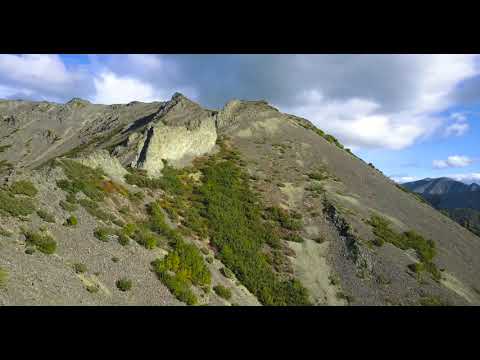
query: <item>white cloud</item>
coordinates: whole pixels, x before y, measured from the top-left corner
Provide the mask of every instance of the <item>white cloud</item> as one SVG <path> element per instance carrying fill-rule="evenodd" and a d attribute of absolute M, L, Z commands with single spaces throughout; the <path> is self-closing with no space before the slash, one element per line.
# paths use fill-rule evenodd
<path fill-rule="evenodd" d="M 361 147 L 380 147 L 398 150 L 409 146 L 422 136 L 426 136 L 439 126 L 440 120 L 424 115 L 419 115 L 408 113 L 385 113 L 377 112 L 381 105 L 367 99 L 355 98 L 344 101 L 330 101 L 326 99 L 317 91 L 304 92 L 300 97 L 304 99 L 305 105 L 281 110 L 299 115 L 311 120 L 321 128 L 340 137 L 346 146 Z"/>
<path fill-rule="evenodd" d="M 392 176 L 391 179 L 395 182 L 400 184 L 403 183 L 415 181 L 419 180 L 419 178 L 418 177 L 410 176 L 403 176 L 395 177 L 397 176 Z"/>
<path fill-rule="evenodd" d="M 92 100 L 94 103 L 105 104 L 113 104 L 128 103 L 132 101 L 140 101 L 147 102 L 160 101 L 164 100 L 170 96 L 170 94 L 166 94 L 156 89 L 151 85 L 134 78 L 126 77 L 121 77 L 111 72 L 104 72 L 94 79 L 94 83 L 96 92 Z"/>
<path fill-rule="evenodd" d="M 480 182 L 480 173 L 469 173 L 467 174 L 460 174 L 448 175 L 448 177 L 453 179 L 459 181 L 469 184 L 470 183 L 476 182 Z"/>
<path fill-rule="evenodd" d="M 434 168 L 439 169 L 441 169 L 449 167 L 447 161 L 443 160 L 433 160 L 432 164 Z"/>
<path fill-rule="evenodd" d="M 451 113 L 450 117 L 454 122 L 446 127 L 445 130 L 444 135 L 448 137 L 453 135 L 457 136 L 461 136 L 465 134 L 469 129 L 470 127 L 468 122 L 467 121 L 467 113 L 456 112 L 452 114 Z"/>
<path fill-rule="evenodd" d="M 464 122 L 456 122 L 446 127 L 445 132 L 445 136 L 452 136 L 450 135 L 460 136 L 464 135 L 469 129 L 470 127 L 468 123 Z"/>
<path fill-rule="evenodd" d="M 475 75 L 479 71 L 475 67 L 473 56 L 453 55 L 400 55 L 396 58 L 402 65 L 398 67 L 397 71 L 404 72 L 408 69 L 407 78 L 413 74 L 417 77 L 410 80 L 409 90 L 411 94 L 407 95 L 401 94 L 407 98 L 388 107 L 379 94 L 371 98 L 356 97 L 347 99 L 342 101 L 323 96 L 321 90 L 311 90 L 297 95 L 297 103 L 304 103 L 281 109 L 302 116 L 312 121 L 321 128 L 336 135 L 345 143 L 365 147 L 377 147 L 398 150 L 412 145 L 417 141 L 432 135 L 447 121 L 432 114 L 445 110 L 451 103 L 451 94 L 457 85 L 465 79 Z M 445 134 L 463 135 L 470 128 L 463 114 L 458 113 L 453 116 L 455 123 L 446 128 Z M 348 75 L 341 79 L 341 74 L 336 81 L 348 81 Z M 318 89 L 322 88 L 323 83 L 319 82 Z M 384 61 L 383 56 L 378 62 Z M 395 61 L 395 55 L 390 60 Z"/>
<path fill-rule="evenodd" d="M 67 69 L 59 55 L 14 55 L 2 54 L 0 57 L 0 84 L 4 89 L 8 89 L 8 94 L 3 94 L 3 97 L 9 97 L 16 94 L 22 94 L 35 95 L 40 99 L 50 99 L 55 100 L 63 96 L 67 93 L 88 91 L 90 87 L 84 82 L 89 82 L 85 72 L 78 69 L 74 71 Z"/>
<path fill-rule="evenodd" d="M 455 168 L 469 166 L 473 161 L 473 160 L 466 156 L 455 155 L 447 157 L 447 160 L 433 160 L 432 164 L 434 168 L 438 169 L 442 169 L 452 167 L 457 167 Z"/>
<path fill-rule="evenodd" d="M 72 64 L 67 67 L 58 55 L 0 55 L 0 96 L 5 97 L 20 94 L 42 99 L 67 100 L 74 96 L 83 97 L 102 103 L 122 103 L 134 100 L 144 101 L 165 100 L 178 90 L 207 107 L 220 108 L 230 98 L 251 99 L 266 99 L 283 111 L 303 116 L 337 137 L 347 146 L 359 149 L 370 148 L 402 149 L 435 134 L 462 136 L 470 129 L 465 114 L 457 112 L 447 119 L 436 115 L 448 109 L 458 98 L 453 96 L 459 84 L 480 74 L 475 64 L 478 55 L 427 54 L 405 55 L 154 55 L 135 54 L 131 55 L 102 55 L 90 56 L 85 69 Z"/>
<path fill-rule="evenodd" d="M 466 115 L 465 113 L 455 112 L 450 115 L 450 119 L 451 118 L 457 121 L 462 122 L 466 121 L 467 119 Z"/>

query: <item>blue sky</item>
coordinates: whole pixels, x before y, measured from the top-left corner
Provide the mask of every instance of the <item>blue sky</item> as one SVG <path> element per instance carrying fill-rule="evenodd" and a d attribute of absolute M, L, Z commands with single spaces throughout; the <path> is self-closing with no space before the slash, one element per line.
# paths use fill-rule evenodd
<path fill-rule="evenodd" d="M 480 56 L 464 54 L 457 55 L 199 55 L 9 55 L 0 55 L 0 98 L 38 100 L 65 102 L 76 96 L 102 104 L 167 100 L 178 90 L 207 108 L 220 108 L 231 98 L 251 100 L 264 99 L 282 111 L 307 118 L 322 129 L 336 136 L 357 154 L 397 181 L 446 176 L 467 182 L 480 181 L 480 154 L 477 143 L 480 138 Z"/>

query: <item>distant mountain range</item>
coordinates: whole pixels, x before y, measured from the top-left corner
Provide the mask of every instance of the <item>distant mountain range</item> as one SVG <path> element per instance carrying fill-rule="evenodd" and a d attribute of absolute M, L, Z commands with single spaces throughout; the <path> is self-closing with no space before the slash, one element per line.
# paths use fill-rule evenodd
<path fill-rule="evenodd" d="M 448 178 L 443 177 L 434 179 L 428 178 L 417 181 L 402 184 L 401 186 L 420 195 L 433 206 L 447 214 L 453 219 L 476 234 L 480 236 L 480 185 L 474 183 L 470 185 Z"/>

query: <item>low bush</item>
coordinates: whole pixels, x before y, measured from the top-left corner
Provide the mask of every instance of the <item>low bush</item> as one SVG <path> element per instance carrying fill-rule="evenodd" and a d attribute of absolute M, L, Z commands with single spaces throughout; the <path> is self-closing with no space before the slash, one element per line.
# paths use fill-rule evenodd
<path fill-rule="evenodd" d="M 302 237 L 295 233 L 290 233 L 286 236 L 285 240 L 292 242 L 295 242 L 300 243 L 304 242 L 304 239 Z"/>
<path fill-rule="evenodd" d="M 441 275 L 433 261 L 436 251 L 435 244 L 432 240 L 428 240 L 414 231 L 409 231 L 402 233 L 398 233 L 390 227 L 391 224 L 389 220 L 383 217 L 373 214 L 368 222 L 373 228 L 373 232 L 375 236 L 374 245 L 381 246 L 386 242 L 390 243 L 395 246 L 403 250 L 412 249 L 416 252 L 419 258 L 420 262 L 419 264 L 413 264 L 409 266 L 411 270 L 418 273 L 422 271 L 428 271 L 436 281 L 440 281 Z"/>
<path fill-rule="evenodd" d="M 423 297 L 419 300 L 419 304 L 422 306 L 446 306 L 447 304 L 440 299 L 436 297 L 430 296 L 425 296 L 427 297 Z"/>
<path fill-rule="evenodd" d="M 78 206 L 76 205 L 63 200 L 62 199 L 59 203 L 60 207 L 66 211 L 70 212 L 75 211 L 78 209 Z"/>
<path fill-rule="evenodd" d="M 13 233 L 5 229 L 1 226 L 0 227 L 0 236 L 9 237 L 10 237 L 14 234 Z"/>
<path fill-rule="evenodd" d="M 24 234 L 26 238 L 26 243 L 33 246 L 38 250 L 43 253 L 48 254 L 52 254 L 55 252 L 57 245 L 55 240 L 50 235 L 43 233 L 38 233 L 31 231 L 25 231 Z"/>
<path fill-rule="evenodd" d="M 8 273 L 4 268 L 0 267 L 0 288 L 1 288 L 5 287 L 8 279 Z"/>
<path fill-rule="evenodd" d="M 196 285 L 203 286 L 210 285 L 211 281 L 211 276 L 210 272 L 205 264 L 200 252 L 196 246 L 187 243 L 182 240 L 176 243 L 174 250 L 156 264 L 156 272 L 168 272 L 170 271 L 181 275 L 182 278 L 187 280 Z"/>
<path fill-rule="evenodd" d="M 78 224 L 78 220 L 77 220 L 76 216 L 73 215 L 69 217 L 66 220 L 65 225 L 68 226 L 76 226 Z"/>
<path fill-rule="evenodd" d="M 106 212 L 101 209 L 100 208 L 98 203 L 94 201 L 86 199 L 81 199 L 80 201 L 79 199 L 79 204 L 91 215 L 101 220 L 106 221 L 112 221 L 116 218 L 113 214 L 109 213 Z"/>
<path fill-rule="evenodd" d="M 14 196 L 11 192 L 0 189 L 0 211 L 16 217 L 25 216 L 29 215 L 35 211 L 34 203 L 30 199 L 26 198 L 18 198 Z"/>
<path fill-rule="evenodd" d="M 67 160 L 65 159 L 60 162 L 61 167 L 63 168 L 64 172 L 68 179 L 57 181 L 57 185 L 65 191 L 74 194 L 81 191 L 90 199 L 96 201 L 100 201 L 104 199 L 106 190 L 103 187 L 103 180 L 106 174 L 99 168 L 93 169 L 78 162 L 73 160 Z"/>
<path fill-rule="evenodd" d="M 25 195 L 30 197 L 34 197 L 38 192 L 38 191 L 32 182 L 25 180 L 21 180 L 16 182 L 15 182 L 10 186 L 9 190 L 14 194 L 20 194 Z"/>
<path fill-rule="evenodd" d="M 96 284 L 90 284 L 86 286 L 86 290 L 90 293 L 97 293 L 99 290 L 99 286 Z"/>
<path fill-rule="evenodd" d="M 323 244 L 321 243 L 325 242 L 325 238 L 323 236 L 319 236 L 315 238 L 312 240 L 319 244 Z"/>
<path fill-rule="evenodd" d="M 143 246 L 147 249 L 153 249 L 158 246 L 164 242 L 163 238 L 149 229 L 146 225 L 142 224 L 137 226 L 135 231 L 132 237 L 137 243 Z"/>
<path fill-rule="evenodd" d="M 213 289 L 217 295 L 227 300 L 229 300 L 232 296 L 231 290 L 221 285 L 217 285 L 213 287 Z"/>
<path fill-rule="evenodd" d="M 278 222 L 284 228 L 290 230 L 299 230 L 303 227 L 303 223 L 301 219 L 301 214 L 299 218 L 297 212 L 296 214 L 297 218 L 293 217 L 289 211 L 278 207 L 270 207 L 266 209 L 266 215 L 267 219 L 273 220 Z"/>
<path fill-rule="evenodd" d="M 116 230 L 112 228 L 104 227 L 99 227 L 94 230 L 94 236 L 101 241 L 106 242 L 108 242 L 110 239 L 111 238 L 116 235 Z"/>
<path fill-rule="evenodd" d="M 328 179 L 329 176 L 328 173 L 327 173 L 323 171 L 316 171 L 307 174 L 309 178 L 315 180 L 320 181 Z"/>
<path fill-rule="evenodd" d="M 123 246 L 125 246 L 129 244 L 130 243 L 130 239 L 128 235 L 127 236 L 123 230 L 123 229 L 117 232 L 118 240 L 119 244 Z"/>
<path fill-rule="evenodd" d="M 191 289 L 188 280 L 184 279 L 181 274 L 170 275 L 169 273 L 159 270 L 163 266 L 160 259 L 156 259 L 152 264 L 157 275 L 162 282 L 177 299 L 184 302 L 188 305 L 195 305 L 198 301 L 195 295 Z"/>
<path fill-rule="evenodd" d="M 234 278 L 234 273 L 229 269 L 225 267 L 224 267 L 220 269 L 221 274 L 227 278 L 232 279 Z"/>
<path fill-rule="evenodd" d="M 55 217 L 51 214 L 44 210 L 41 210 L 41 209 L 37 211 L 37 215 L 43 220 L 46 222 L 53 223 L 55 223 Z"/>
<path fill-rule="evenodd" d="M 87 270 L 87 268 L 85 264 L 81 263 L 75 263 L 74 265 L 73 263 L 73 268 L 75 272 L 75 273 L 79 274 L 81 273 L 85 273 Z"/>
<path fill-rule="evenodd" d="M 172 194 L 180 195 L 184 190 L 184 186 L 179 177 L 180 172 L 167 164 L 166 164 L 162 170 L 162 176 L 157 178 L 152 178 L 147 175 L 145 171 L 143 171 L 136 169 L 130 169 L 130 173 L 125 175 L 125 180 L 128 184 L 135 185 L 142 188 L 157 189 L 161 189 Z"/>
<path fill-rule="evenodd" d="M 132 282 L 131 280 L 126 278 L 122 278 L 122 279 L 117 280 L 116 285 L 119 290 L 124 292 L 127 291 L 131 290 L 132 286 Z"/>

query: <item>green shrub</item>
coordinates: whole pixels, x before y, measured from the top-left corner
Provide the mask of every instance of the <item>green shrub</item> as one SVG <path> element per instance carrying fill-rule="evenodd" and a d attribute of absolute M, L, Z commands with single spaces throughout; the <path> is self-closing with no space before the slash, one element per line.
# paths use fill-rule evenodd
<path fill-rule="evenodd" d="M 8 272 L 4 269 L 1 266 L 0 268 L 0 288 L 1 288 L 5 287 L 8 279 Z"/>
<path fill-rule="evenodd" d="M 166 272 L 158 270 L 163 266 L 160 259 L 156 259 L 152 264 L 157 275 L 162 282 L 177 299 L 184 302 L 188 305 L 194 305 L 197 303 L 197 299 L 190 287 L 190 283 L 180 274 L 171 275 Z"/>
<path fill-rule="evenodd" d="M 59 203 L 60 207 L 66 211 L 71 212 L 72 212 L 78 209 L 78 206 L 74 204 L 67 202 L 63 200 L 62 199 Z"/>
<path fill-rule="evenodd" d="M 124 206 L 119 209 L 119 213 L 123 214 L 124 215 L 128 215 L 130 212 L 130 208 L 128 206 Z"/>
<path fill-rule="evenodd" d="M 290 212 L 284 209 L 274 206 L 275 207 L 270 207 L 266 209 L 266 215 L 267 219 L 273 220 L 278 222 L 284 228 L 290 230 L 299 230 L 303 227 L 303 223 L 301 219 L 301 214 L 299 219 L 298 217 L 299 213 L 296 213 L 297 218 L 292 217 Z"/>
<path fill-rule="evenodd" d="M 373 232 L 375 236 L 374 245 L 381 246 L 386 242 L 390 243 L 398 248 L 403 250 L 412 249 L 416 252 L 419 258 L 420 262 L 419 264 L 413 264 L 408 267 L 417 274 L 423 271 L 429 272 L 436 281 L 440 281 L 441 275 L 433 261 L 436 251 L 435 244 L 432 240 L 428 240 L 419 234 L 413 231 L 409 231 L 402 233 L 398 233 L 390 227 L 390 221 L 383 217 L 373 214 L 368 222 L 373 228 Z"/>
<path fill-rule="evenodd" d="M 140 202 L 144 199 L 145 195 L 143 192 L 144 191 L 138 191 L 133 193 L 130 192 L 129 191 L 127 196 L 130 201 L 136 202 Z"/>
<path fill-rule="evenodd" d="M 158 235 L 153 232 L 145 225 L 141 224 L 142 225 L 138 225 L 133 235 L 133 239 L 139 244 L 143 246 L 147 249 L 153 249 L 161 244 L 163 239 Z"/>
<path fill-rule="evenodd" d="M 34 197 L 38 192 L 38 191 L 32 182 L 25 180 L 21 180 L 16 182 L 15 182 L 10 186 L 9 190 L 14 194 L 20 194 L 25 195 L 30 197 Z"/>
<path fill-rule="evenodd" d="M 85 199 L 81 199 L 80 201 L 79 199 L 79 204 L 91 215 L 101 220 L 106 221 L 111 221 L 115 219 L 114 215 L 113 215 L 102 210 L 96 202 L 91 200 Z"/>
<path fill-rule="evenodd" d="M 325 242 L 325 238 L 323 236 L 319 236 L 315 238 L 312 240 L 319 244 L 323 244 L 321 243 Z"/>
<path fill-rule="evenodd" d="M 172 194 L 181 194 L 184 190 L 184 186 L 179 177 L 180 172 L 167 164 L 166 164 L 162 170 L 162 177 L 156 178 L 152 178 L 148 176 L 145 172 L 137 169 L 130 169 L 131 172 L 125 175 L 125 181 L 129 184 L 138 186 L 142 188 L 157 189 L 161 189 Z"/>
<path fill-rule="evenodd" d="M 99 168 L 93 169 L 78 162 L 73 160 L 67 160 L 65 159 L 60 162 L 60 166 L 63 168 L 64 172 L 68 179 L 65 179 L 57 181 L 57 186 L 61 188 L 68 193 L 75 194 L 82 191 L 87 197 L 94 201 L 101 201 L 104 199 L 106 190 L 104 187 L 104 181 L 105 173 Z"/>
<path fill-rule="evenodd" d="M 5 229 L 1 226 L 0 227 L 0 236 L 9 237 L 10 237 L 14 234 L 13 233 Z"/>
<path fill-rule="evenodd" d="M 74 205 L 72 204 L 77 204 L 78 202 L 78 198 L 77 200 L 76 194 L 72 193 L 67 193 L 66 197 L 66 201 L 71 204 Z"/>
<path fill-rule="evenodd" d="M 27 244 L 32 245 L 41 252 L 47 254 L 52 254 L 55 252 L 57 245 L 54 239 L 48 234 L 36 233 L 32 231 L 27 231 L 23 233 L 25 234 Z"/>
<path fill-rule="evenodd" d="M 73 263 L 73 268 L 75 272 L 75 273 L 79 274 L 81 273 L 85 273 L 87 270 L 87 268 L 85 264 L 81 263 L 75 263 L 74 265 Z"/>
<path fill-rule="evenodd" d="M 116 230 L 112 228 L 104 227 L 99 227 L 94 230 L 94 236 L 101 241 L 106 242 L 108 242 L 110 237 L 116 235 Z"/>
<path fill-rule="evenodd" d="M 55 223 L 55 217 L 51 214 L 44 210 L 41 210 L 41 209 L 37 211 L 38 216 L 43 220 L 46 222 L 53 223 Z"/>
<path fill-rule="evenodd" d="M 222 267 L 220 270 L 221 274 L 227 278 L 232 279 L 234 278 L 234 273 L 229 269 L 225 267 Z"/>
<path fill-rule="evenodd" d="M 69 217 L 66 220 L 65 225 L 68 226 L 76 226 L 78 224 L 78 220 L 77 220 L 76 216 L 73 215 Z"/>
<path fill-rule="evenodd" d="M 232 296 L 231 290 L 221 285 L 216 285 L 218 286 L 214 286 L 213 289 L 217 295 L 227 300 L 229 300 Z"/>
<path fill-rule="evenodd" d="M 328 179 L 329 176 L 328 173 L 326 173 L 322 171 L 315 171 L 317 172 L 312 172 L 307 174 L 309 178 L 314 180 L 321 181 L 327 179 Z"/>
<path fill-rule="evenodd" d="M 446 306 L 447 304 L 438 298 L 436 297 L 430 296 L 426 296 L 428 297 L 422 297 L 419 301 L 420 305 L 423 306 Z"/>
<path fill-rule="evenodd" d="M 5 212 L 11 215 L 16 217 L 25 216 L 29 215 L 35 211 L 35 207 L 31 199 L 25 198 L 18 198 L 14 196 L 11 192 L 0 189 L 0 212 Z"/>
<path fill-rule="evenodd" d="M 203 175 L 203 182 L 198 191 L 201 201 L 205 207 L 204 214 L 208 222 L 209 232 L 212 242 L 219 251 L 219 257 L 228 268 L 232 269 L 239 280 L 265 305 L 302 305 L 310 304 L 307 291 L 297 280 L 282 279 L 277 276 L 262 251 L 262 247 L 265 242 L 265 227 L 261 220 L 261 213 L 257 197 L 250 191 L 248 176 L 232 159 L 236 157 L 224 147 L 218 156 L 212 157 L 201 170 Z M 301 228 L 301 221 L 290 217 L 288 213 L 276 208 L 267 209 L 266 217 L 279 222 L 285 228 L 295 230 Z"/>
<path fill-rule="evenodd" d="M 125 224 L 121 219 L 115 218 L 112 221 L 112 223 L 120 227 L 123 227 Z"/>
<path fill-rule="evenodd" d="M 117 232 L 118 240 L 119 244 L 123 246 L 125 246 L 129 244 L 130 240 L 129 236 L 124 233 L 123 229 Z"/>
<path fill-rule="evenodd" d="M 86 286 L 86 290 L 90 293 L 97 293 L 99 290 L 99 286 L 96 284 L 91 284 Z"/>
<path fill-rule="evenodd" d="M 137 231 L 138 227 L 136 224 L 132 223 L 128 223 L 124 225 L 122 230 L 125 235 L 129 237 L 133 237 L 134 233 Z"/>
<path fill-rule="evenodd" d="M 25 249 L 25 254 L 31 255 L 32 254 L 35 252 L 35 248 L 33 247 L 29 247 Z"/>
<path fill-rule="evenodd" d="M 132 282 L 131 280 L 126 278 L 122 278 L 122 279 L 117 280 L 116 285 L 119 290 L 124 292 L 127 291 L 131 290 L 132 286 Z"/>
<path fill-rule="evenodd" d="M 7 145 L 1 145 L 0 148 L 0 153 L 2 153 L 7 149 L 11 147 L 11 145 L 9 144 Z"/>
<path fill-rule="evenodd" d="M 295 242 L 300 243 L 304 242 L 304 239 L 302 237 L 295 233 L 290 233 L 286 236 L 285 240 L 292 242 Z"/>
<path fill-rule="evenodd" d="M 182 239 L 178 231 L 169 227 L 166 222 L 165 217 L 162 211 L 160 205 L 156 202 L 148 204 L 147 209 L 149 216 L 149 220 L 148 225 L 151 230 L 159 234 L 164 236 L 173 244 Z"/>
<path fill-rule="evenodd" d="M 196 246 L 187 243 L 182 240 L 177 242 L 174 250 L 156 264 L 156 272 L 166 272 L 171 271 L 182 276 L 181 277 L 189 281 L 195 285 L 203 286 L 210 285 L 211 281 L 211 276 L 210 272 L 205 264 L 200 252 Z"/>

